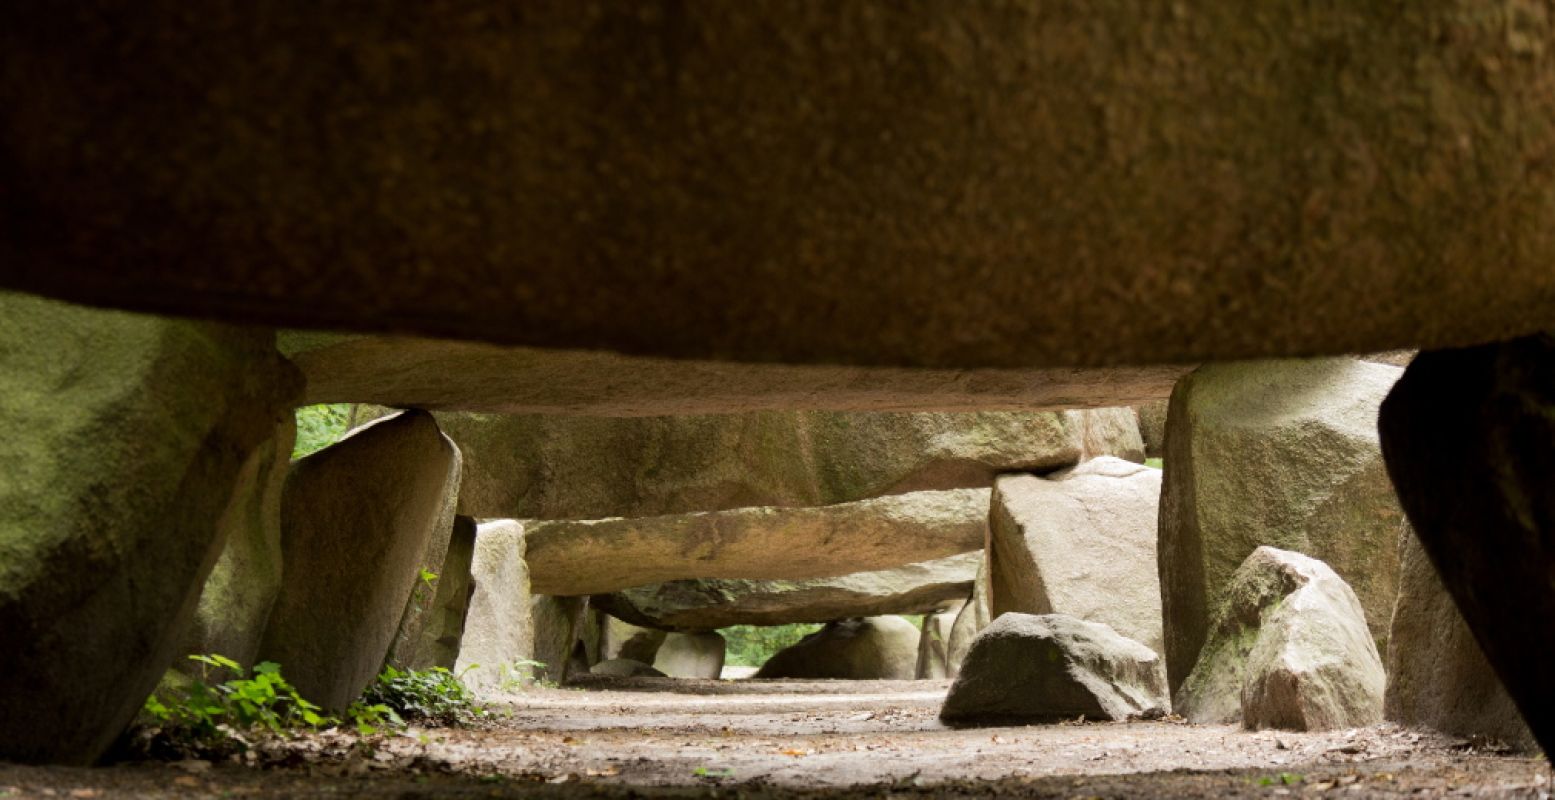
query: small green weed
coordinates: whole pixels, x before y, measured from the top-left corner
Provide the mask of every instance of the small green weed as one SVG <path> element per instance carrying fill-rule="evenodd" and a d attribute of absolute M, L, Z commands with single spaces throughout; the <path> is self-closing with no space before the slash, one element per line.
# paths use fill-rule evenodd
<path fill-rule="evenodd" d="M 362 702 L 371 708 L 381 708 L 400 719 L 433 724 L 454 725 L 487 717 L 490 713 L 475 702 L 474 697 L 455 674 L 445 668 L 439 667 L 418 671 L 386 668 L 365 692 Z"/>
<path fill-rule="evenodd" d="M 706 778 L 733 778 L 736 774 L 732 768 L 717 768 L 711 769 L 704 766 L 698 766 L 692 772 L 693 777 Z"/>
<path fill-rule="evenodd" d="M 1262 777 L 1258 782 L 1260 786 L 1288 786 L 1300 783 L 1304 779 L 1302 775 L 1289 773 L 1279 773 L 1278 775 Z"/>

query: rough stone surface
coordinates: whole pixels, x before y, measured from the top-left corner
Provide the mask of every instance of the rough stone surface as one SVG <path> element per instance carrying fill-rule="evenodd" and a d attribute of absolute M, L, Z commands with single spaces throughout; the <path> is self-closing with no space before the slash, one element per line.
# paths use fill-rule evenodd
<path fill-rule="evenodd" d="M 608 615 L 604 620 L 604 626 L 601 634 L 600 655 L 601 660 L 609 660 L 619 658 L 629 659 L 651 665 L 667 634 L 665 631 L 637 626 Z M 590 598 L 591 606 L 595 606 L 597 598 Z"/>
<path fill-rule="evenodd" d="M 993 495 L 988 556 L 990 566 L 989 599 L 993 618 L 1012 611 L 1030 614 L 1063 614 L 1108 625 L 1120 634 L 1158 651 L 1162 648 L 1161 597 L 1156 558 L 1161 470 L 1104 456 L 1045 478 L 1029 475 L 1011 475 L 999 478 Z"/>
<path fill-rule="evenodd" d="M 364 6 L 311 3 L 235 6 L 221 14 L 190 14 L 183 5 L 28 1 L 0 9 L 0 105 L 6 116 L 3 283 L 83 300 L 262 321 L 482 337 L 526 344 L 760 361 L 944 365 L 1169 363 L 1503 341 L 1548 326 L 1555 297 L 1555 231 L 1547 222 L 1555 177 L 1541 166 L 1555 127 L 1555 33 L 1541 7 L 1522 0 L 1404 5 L 1219 2 L 983 4 L 653 2 L 582 9 L 573 0 L 473 4 L 461 15 L 420 3 L 386 16 Z"/>
<path fill-rule="evenodd" d="M 472 518 L 456 515 L 442 568 L 439 572 L 430 617 L 421 630 L 421 636 L 407 666 L 416 669 L 440 667 L 452 670 L 456 668 L 475 585 L 472 577 L 477 523 Z M 527 623 L 527 604 L 524 619 Z"/>
<path fill-rule="evenodd" d="M 726 643 L 722 635 L 712 632 L 699 633 L 669 633 L 657 652 L 652 666 L 669 677 L 679 678 L 720 679 L 725 659 Z"/>
<path fill-rule="evenodd" d="M 206 580 L 237 517 L 246 514 L 252 500 L 241 478 L 254 453 L 286 418 L 301 388 L 299 376 L 277 355 L 271 333 L 80 308 L 18 295 L 0 294 L 0 465 L 0 718 L 0 760 L 86 763 L 98 757 L 128 723 L 176 655 Z"/>
<path fill-rule="evenodd" d="M 881 616 L 836 621 L 773 655 L 756 673 L 755 678 L 845 679 L 852 680 L 910 680 L 915 678 L 920 631 L 900 616 Z"/>
<path fill-rule="evenodd" d="M 1085 621 L 1063 614 L 1032 615 L 1014 612 L 1001 615 L 978 635 L 942 707 L 940 718 L 950 723 L 1071 720 L 1075 718 L 1123 720 L 1133 715 L 1165 713 L 1169 708 L 1159 655 L 1145 645 L 1123 636 L 1104 624 Z"/>
<path fill-rule="evenodd" d="M 1331 566 L 1356 592 L 1379 650 L 1384 650 L 1397 589 L 1397 533 L 1403 514 L 1383 464 L 1377 432 L 1378 404 L 1403 371 L 1395 367 L 1348 359 L 1214 364 L 1200 368 L 1178 384 L 1171 401 L 1160 515 L 1159 558 L 1169 678 L 1174 691 L 1194 667 L 1212 615 L 1233 572 L 1257 546 L 1268 545 L 1307 554 Z"/>
<path fill-rule="evenodd" d="M 532 619 L 528 569 L 524 559 L 525 545 L 523 524 L 512 520 L 487 520 L 476 527 L 470 572 L 473 585 L 455 667 L 467 686 L 479 696 L 508 693 L 514 684 L 532 676 L 533 671 L 527 663 L 535 657 L 536 631 Z"/>
<path fill-rule="evenodd" d="M 295 332 L 282 334 L 282 348 L 308 375 L 308 402 L 373 402 L 392 406 L 491 413 L 624 417 L 698 415 L 806 409 L 837 412 L 1036 412 L 1136 404 L 1168 396 L 1175 381 L 1192 367 L 1178 365 L 1096 368 L 933 369 L 803 364 L 748 363 L 639 357 L 575 350 L 546 350 L 446 340 L 362 337 Z"/>
<path fill-rule="evenodd" d="M 231 503 L 220 521 L 220 534 L 226 543 L 204 586 L 193 619 L 184 635 L 174 667 L 182 671 L 188 667 L 187 655 L 220 654 L 247 666 L 253 665 L 274 600 L 281 589 L 282 569 L 280 513 L 282 496 L 295 438 L 295 421 L 290 419 L 278 426 L 274 436 L 253 452 L 241 470 Z"/>
<path fill-rule="evenodd" d="M 530 519 L 589 519 L 654 516 L 759 506 L 820 506 L 912 491 L 987 487 L 1001 471 L 1047 471 L 1075 464 L 1085 455 L 1142 455 L 1137 426 L 1128 408 L 1062 412 L 910 413 L 851 413 L 800 411 L 638 418 L 438 413 L 439 426 L 458 444 L 465 459 L 459 503 L 461 512 L 480 518 L 497 516 Z"/>
<path fill-rule="evenodd" d="M 528 556 L 535 592 L 553 595 L 601 594 L 660 582 L 701 578 L 813 579 L 888 568 L 955 555 L 981 547 L 986 537 L 989 489 L 916 492 L 817 508 L 747 508 L 717 512 L 632 519 L 536 522 L 528 530 Z"/>
<path fill-rule="evenodd" d="M 948 650 L 952 627 L 960 609 L 949 612 L 924 615 L 920 636 L 916 678 L 920 680 L 942 679 L 949 677 Z"/>
<path fill-rule="evenodd" d="M 652 666 L 634 659 L 624 658 L 612 658 L 599 662 L 588 669 L 589 673 L 595 675 L 626 678 L 647 677 L 664 678 L 669 676 Z"/>
<path fill-rule="evenodd" d="M 1238 569 L 1226 587 L 1199 661 L 1175 697 L 1174 709 L 1193 723 L 1222 723 L 1240 721 L 1249 729 L 1274 728 L 1313 730 L 1365 726 L 1382 720 L 1384 669 L 1355 593 L 1335 572 L 1320 561 L 1300 554 L 1265 546 L 1257 548 Z"/>
<path fill-rule="evenodd" d="M 1549 642 L 1555 641 L 1555 598 L 1549 584 L 1555 565 L 1555 494 L 1550 491 L 1555 472 L 1555 338 L 1547 334 L 1492 346 L 1418 354 L 1383 406 L 1380 423 L 1388 468 L 1418 538 L 1486 658 L 1504 684 L 1545 753 L 1555 753 L 1555 683 L 1550 680 Z"/>
<path fill-rule="evenodd" d="M 962 664 L 976 637 L 992 620 L 989 598 L 989 572 L 986 550 L 980 552 L 981 557 L 971 596 L 956 616 L 947 649 L 947 677 L 953 677 L 958 674 Z"/>
<path fill-rule="evenodd" d="M 946 558 L 885 570 L 809 580 L 686 580 L 630 589 L 610 595 L 595 596 L 593 603 L 619 617 L 649 627 L 687 631 L 711 630 L 737 625 L 774 625 L 825 622 L 852 617 L 933 612 L 967 598 L 982 559 L 981 550 Z"/>
<path fill-rule="evenodd" d="M 457 490 L 459 452 L 425 412 L 404 412 L 358 429 L 337 443 L 294 463 L 286 483 L 282 511 L 283 581 L 260 648 L 261 657 L 284 665 L 287 676 L 303 696 L 330 710 L 343 710 L 380 671 L 417 585 L 429 544 L 439 538 L 446 542 L 452 528 L 447 497 Z"/>
<path fill-rule="evenodd" d="M 1407 528 L 1400 533 L 1400 589 L 1388 645 L 1384 716 L 1405 725 L 1428 727 L 1465 737 L 1495 739 L 1522 750 L 1534 750 L 1538 746 L 1512 700 L 1484 656 L 1413 532 Z"/>
<path fill-rule="evenodd" d="M 557 597 L 545 595 L 533 595 L 531 602 L 531 622 L 534 638 L 535 678 L 558 683 L 564 682 L 572 665 L 572 654 L 588 610 L 588 597 Z M 529 575 L 533 592 L 533 569 Z"/>
<path fill-rule="evenodd" d="M 422 660 L 423 648 L 432 628 L 442 623 L 441 610 L 437 603 L 442 577 L 446 571 L 448 553 L 456 519 L 457 489 L 462 471 L 462 458 L 458 458 L 454 467 L 453 488 L 444 495 L 432 529 L 432 534 L 423 550 L 418 571 L 421 577 L 407 602 L 399 627 L 385 662 L 401 668 L 424 669 L 433 665 Z"/>
<path fill-rule="evenodd" d="M 1166 423 L 1169 400 L 1163 399 L 1138 406 L 1136 410 L 1141 437 L 1144 444 L 1145 454 L 1148 458 L 1162 458 L 1165 452 L 1165 443 Z"/>

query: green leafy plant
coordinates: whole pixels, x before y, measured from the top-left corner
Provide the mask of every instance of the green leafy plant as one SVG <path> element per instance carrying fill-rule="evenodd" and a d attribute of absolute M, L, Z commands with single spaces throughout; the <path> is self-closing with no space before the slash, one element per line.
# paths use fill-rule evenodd
<path fill-rule="evenodd" d="M 1296 784 L 1303 780 L 1303 775 L 1282 772 L 1274 776 L 1268 776 L 1262 777 L 1259 781 L 1259 786 L 1276 786 L 1281 785 L 1288 786 Z"/>
<path fill-rule="evenodd" d="M 556 682 L 540 680 L 535 677 L 539 670 L 543 670 L 547 665 L 543 662 L 531 659 L 520 659 L 513 662 L 503 663 L 498 666 L 498 686 L 503 693 L 517 693 L 532 685 L 538 685 L 556 689 Z M 479 665 L 471 665 L 471 670 Z"/>
<path fill-rule="evenodd" d="M 475 702 L 474 697 L 455 674 L 445 668 L 436 667 L 426 670 L 401 670 L 388 665 L 368 688 L 361 702 L 368 709 L 383 708 L 403 720 L 445 725 L 453 725 L 487 717 L 489 713 Z"/>
<path fill-rule="evenodd" d="M 147 698 L 142 710 L 156 728 L 182 749 L 244 749 L 247 745 L 241 733 L 256 729 L 282 735 L 290 729 L 313 729 L 339 724 L 337 719 L 321 714 L 319 706 L 305 699 L 282 675 L 278 663 L 261 662 L 248 671 L 235 661 L 219 654 L 189 656 L 190 660 L 200 664 L 204 680 L 194 680 L 182 687 L 159 690 Z M 207 683 L 213 673 L 229 673 L 235 677 L 220 682 Z"/>
<path fill-rule="evenodd" d="M 297 408 L 295 415 L 297 431 L 292 458 L 297 459 L 311 454 L 339 441 L 353 425 L 353 404 L 324 404 Z"/>

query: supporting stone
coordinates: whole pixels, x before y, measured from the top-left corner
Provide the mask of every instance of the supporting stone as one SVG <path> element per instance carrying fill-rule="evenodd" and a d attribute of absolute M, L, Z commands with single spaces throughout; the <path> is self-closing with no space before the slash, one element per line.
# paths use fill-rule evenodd
<path fill-rule="evenodd" d="M 610 595 L 597 595 L 591 600 L 594 606 L 636 624 L 667 630 L 690 631 L 712 630 L 737 625 L 780 625 L 796 623 L 823 623 L 845 618 L 889 614 L 917 614 L 937 611 L 966 598 L 982 561 L 981 550 L 945 558 L 884 570 L 808 580 L 686 580 L 629 589 Z"/>
<path fill-rule="evenodd" d="M 1418 354 L 1382 407 L 1380 423 L 1388 469 L 1417 537 L 1480 647 L 1546 754 L 1555 753 L 1555 613 L 1555 593 L 1549 581 L 1555 564 L 1555 394 L 1555 337 L 1542 335 L 1495 345 Z"/>
<path fill-rule="evenodd" d="M 0 294 L 0 417 L 7 427 L 0 437 L 0 687 L 0 761 L 90 763 L 131 720 L 175 656 L 223 543 L 221 537 L 253 498 L 239 487 L 246 462 L 288 416 L 301 388 L 299 375 L 276 354 L 270 332 L 92 310 L 16 295 Z"/>
<path fill-rule="evenodd" d="M 948 660 L 948 650 L 952 627 L 960 608 L 947 612 L 924 615 L 920 636 L 916 678 L 920 680 L 942 679 L 950 676 Z"/>
<path fill-rule="evenodd" d="M 699 578 L 804 579 L 831 577 L 947 557 L 980 548 L 985 540 L 990 490 L 984 489 L 917 492 L 831 506 L 785 509 L 763 507 L 650 518 L 536 522 L 528 528 L 528 556 L 535 592 L 552 595 L 602 594 L 658 582 Z"/>
<path fill-rule="evenodd" d="M 600 660 L 624 659 L 646 664 L 652 664 L 659 648 L 664 642 L 667 635 L 666 631 L 636 626 L 609 615 L 604 621 L 600 646 Z M 599 598 L 591 598 L 592 605 Z"/>
<path fill-rule="evenodd" d="M 396 636 L 413 592 L 422 581 L 420 573 L 431 541 L 451 535 L 448 496 L 457 489 L 458 451 L 425 412 L 404 412 L 358 429 L 341 441 L 293 464 L 283 498 L 283 587 L 275 603 L 260 651 L 261 658 L 278 662 L 301 694 L 328 709 L 341 710 L 353 701 L 380 670 Z"/>
<path fill-rule="evenodd" d="M 1377 408 L 1402 369 L 1346 358 L 1205 365 L 1184 379 L 1173 393 L 1169 413 L 1159 531 L 1159 564 L 1169 680 L 1174 692 L 1194 667 L 1210 621 L 1232 573 L 1258 545 L 1268 545 L 1309 555 L 1326 563 L 1355 590 L 1378 650 L 1384 652 L 1397 588 L 1397 529 L 1404 516 L 1383 465 L 1377 430 Z"/>
<path fill-rule="evenodd" d="M 437 601 L 447 567 L 455 569 L 454 582 L 463 582 L 463 575 L 458 573 L 469 562 L 460 560 L 451 565 L 446 562 L 456 523 L 457 490 L 462 470 L 462 459 L 455 445 L 455 462 L 451 471 L 451 489 L 444 494 L 431 528 L 431 533 L 419 558 L 418 579 L 411 593 L 386 659 L 387 664 L 403 669 L 423 669 L 432 665 L 423 659 L 423 648 L 432 627 L 441 624 L 441 611 Z M 470 532 L 467 527 L 464 532 L 467 536 Z"/>
<path fill-rule="evenodd" d="M 980 552 L 981 559 L 971 595 L 956 617 L 952 627 L 947 650 L 947 674 L 951 677 L 957 675 L 976 636 L 991 623 L 992 617 L 989 599 L 989 569 L 985 550 Z"/>
<path fill-rule="evenodd" d="M 535 631 L 533 623 L 528 571 L 524 558 L 525 546 L 523 524 L 512 520 L 491 520 L 480 524 L 475 533 L 470 572 L 473 585 L 455 667 L 469 688 L 480 696 L 510 693 L 534 675 Z"/>
<path fill-rule="evenodd" d="M 588 597 L 558 597 L 547 595 L 532 595 L 530 611 L 534 642 L 535 675 L 537 679 L 559 684 L 565 682 L 572 664 L 572 656 L 588 610 Z M 531 589 L 533 580 L 531 571 Z"/>
<path fill-rule="evenodd" d="M 1029 614 L 1063 614 L 1111 626 L 1117 633 L 1158 651 L 1162 648 L 1161 596 L 1157 565 L 1157 523 L 1162 470 L 1104 456 L 1045 478 L 1032 475 L 1001 476 L 993 493 L 988 554 L 990 578 L 988 592 L 992 618 L 1011 611 Z"/>
<path fill-rule="evenodd" d="M 1399 597 L 1395 609 L 1387 655 L 1387 682 L 1384 700 L 1385 718 L 1407 725 L 1422 726 L 1473 739 L 1496 740 L 1523 751 L 1538 747 L 1516 706 L 1485 657 L 1412 530 L 1405 526 L 1399 537 L 1401 571 Z"/>

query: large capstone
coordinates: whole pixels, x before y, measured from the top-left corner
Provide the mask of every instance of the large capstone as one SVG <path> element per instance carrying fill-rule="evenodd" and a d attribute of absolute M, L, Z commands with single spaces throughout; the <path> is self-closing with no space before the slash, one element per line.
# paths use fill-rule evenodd
<path fill-rule="evenodd" d="M 966 599 L 982 559 L 980 550 L 951 557 L 885 570 L 806 580 L 685 580 L 634 588 L 593 598 L 595 606 L 636 624 L 669 630 L 698 631 L 741 625 L 776 625 L 825 622 L 852 617 L 933 612 Z"/>
<path fill-rule="evenodd" d="M 1231 576 L 1198 663 L 1175 696 L 1174 710 L 1194 723 L 1241 722 L 1245 727 L 1314 730 L 1365 726 L 1381 720 L 1385 672 L 1355 593 L 1332 569 L 1314 558 L 1265 546 L 1257 548 Z"/>
<path fill-rule="evenodd" d="M 652 1 L 580 7 L 576 0 L 533 0 L 519 13 L 489 0 L 452 14 L 440 3 L 403 3 L 390 15 L 354 3 L 235 4 L 219 14 L 190 14 L 184 4 L 80 0 L 0 4 L 0 106 L 7 114 L 4 284 L 88 301 L 295 325 L 418 332 L 533 345 L 745 361 L 962 367 L 1173 363 L 1493 342 L 1549 327 L 1555 238 L 1547 219 L 1555 178 L 1541 168 L 1555 133 L 1554 51 L 1539 6 L 1526 0 L 1393 4 L 1183 0 L 1167 3 L 785 3 Z"/>
<path fill-rule="evenodd" d="M 881 680 L 910 680 L 915 678 L 920 634 L 917 628 L 899 616 L 885 615 L 874 617 L 836 621 L 773 655 L 756 673 L 755 678 Z"/>
<path fill-rule="evenodd" d="M 1555 337 L 1543 335 L 1491 346 L 1418 354 L 1382 408 L 1381 427 L 1388 468 L 1420 542 L 1487 659 L 1514 700 L 1545 753 L 1555 753 L 1555 682 L 1551 681 L 1550 643 L 1555 640 L 1555 594 L 1549 580 L 1555 569 L 1555 404 Z"/>
<path fill-rule="evenodd" d="M 1464 737 L 1497 740 L 1523 750 L 1538 747 L 1513 701 L 1483 654 L 1412 530 L 1400 531 L 1400 589 L 1388 645 L 1384 717 L 1406 725 L 1428 727 Z"/>
<path fill-rule="evenodd" d="M 1198 369 L 1179 384 L 1171 399 L 1161 505 L 1159 555 L 1168 671 L 1174 691 L 1196 664 L 1214 611 L 1222 603 L 1230 576 L 1256 547 L 1266 545 L 1307 554 L 1326 563 L 1355 589 L 1377 649 L 1384 649 L 1397 588 L 1397 532 L 1404 517 L 1381 458 L 1377 427 L 1377 407 L 1402 371 L 1395 367 L 1349 359 L 1212 364 Z"/>
<path fill-rule="evenodd" d="M 1009 612 L 1043 615 L 1057 613 L 1108 625 L 1122 635 L 1158 651 L 1162 645 L 1161 598 L 1156 556 L 1161 470 L 1105 456 L 1044 478 L 1032 475 L 1010 475 L 999 478 L 993 495 L 988 554 L 990 575 L 989 598 L 993 618 Z"/>
<path fill-rule="evenodd" d="M 287 480 L 282 513 L 283 587 L 275 603 L 260 651 L 261 657 L 280 663 L 301 694 L 326 708 L 340 711 L 356 698 L 381 668 L 416 592 L 430 605 L 436 586 L 422 574 L 434 542 L 447 542 L 453 528 L 450 495 L 457 490 L 459 459 L 457 448 L 439 431 L 429 413 L 403 412 L 358 429 L 341 441 L 295 463 Z"/>
<path fill-rule="evenodd" d="M 947 557 L 981 548 L 986 535 L 990 491 L 985 488 L 916 492 L 836 505 L 808 508 L 745 508 L 726 511 L 644 518 L 537 522 L 528 527 L 528 558 L 535 592 L 552 595 L 602 594 L 659 582 L 699 578 L 733 578 L 798 580 L 830 577 Z"/>
<path fill-rule="evenodd" d="M 230 535 L 261 505 L 270 455 L 261 448 L 283 423 L 301 389 L 299 376 L 277 355 L 269 332 L 93 310 L 18 295 L 0 294 L 0 454 L 0 704 L 0 761 L 86 763 L 97 758 L 130 721 L 178 653 L 207 578 Z"/>
<path fill-rule="evenodd" d="M 456 671 L 477 695 L 510 693 L 535 674 L 536 634 L 531 614 L 532 603 L 527 565 L 524 558 L 525 544 L 523 524 L 512 520 L 487 520 L 476 527 L 471 572 L 473 586 L 458 652 Z"/>
<path fill-rule="evenodd" d="M 1169 708 L 1160 657 L 1147 646 L 1123 636 L 1106 625 L 1059 614 L 1035 615 L 1011 612 L 998 617 L 978 635 L 942 707 L 940 718 L 950 723 L 1058 721 L 1078 718 L 1121 720 L 1137 715 L 1160 715 Z"/>
<path fill-rule="evenodd" d="M 465 461 L 458 506 L 469 516 L 539 519 L 587 519 L 658 516 L 759 506 L 821 506 L 913 491 L 988 487 L 1001 471 L 1051 471 L 1099 454 L 1143 460 L 1143 449 L 1133 412 L 1125 407 L 1065 412 L 861 413 L 798 411 L 636 418 L 438 413 L 439 426 L 459 445 Z"/>

